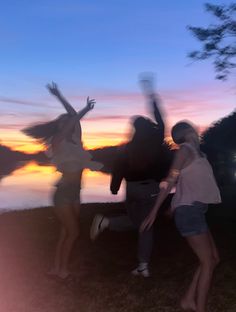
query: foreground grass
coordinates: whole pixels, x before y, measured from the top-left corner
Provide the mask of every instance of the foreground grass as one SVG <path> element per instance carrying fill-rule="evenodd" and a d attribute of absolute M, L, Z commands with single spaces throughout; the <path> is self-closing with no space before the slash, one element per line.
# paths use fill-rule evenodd
<path fill-rule="evenodd" d="M 178 312 L 178 301 L 193 273 L 196 263 L 196 259 L 180 236 L 178 235 L 172 222 L 160 219 L 156 229 L 156 241 L 152 261 L 152 278 L 148 279 L 133 277 L 129 273 L 136 263 L 136 238 L 134 233 L 118 233 L 104 232 L 94 244 L 89 241 L 89 227 L 95 213 L 102 212 L 109 214 L 119 213 L 124 204 L 87 204 L 82 207 L 80 225 L 80 237 L 76 245 L 72 258 L 71 267 L 77 278 L 76 282 L 66 283 L 61 283 L 53 279 L 49 279 L 46 274 L 52 260 L 58 233 L 59 226 L 50 209 L 46 208 L 7 213 L 0 216 L 0 312 L 104 312 L 123 312 L 127 311 L 138 312 L 154 311 L 165 312 Z M 221 263 L 215 273 L 214 281 L 209 300 L 209 312 L 236 312 L 236 266 L 235 223 L 221 220 L 213 220 L 211 227 L 221 254 Z"/>

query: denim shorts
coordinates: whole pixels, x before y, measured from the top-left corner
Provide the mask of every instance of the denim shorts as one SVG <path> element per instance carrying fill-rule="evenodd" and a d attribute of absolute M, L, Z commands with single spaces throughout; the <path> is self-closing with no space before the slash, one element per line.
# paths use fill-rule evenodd
<path fill-rule="evenodd" d="M 175 223 L 178 230 L 183 237 L 201 234 L 207 232 L 208 228 L 205 217 L 206 210 L 207 212 L 208 205 L 200 202 L 195 202 L 191 205 L 183 205 L 176 208 L 174 213 Z"/>
<path fill-rule="evenodd" d="M 61 207 L 59 206 L 69 205 L 74 203 L 80 200 L 80 185 L 79 185 L 75 183 L 70 183 L 63 181 L 65 182 L 59 182 L 57 186 L 56 184 L 56 189 L 53 195 L 53 203 L 55 207 Z"/>

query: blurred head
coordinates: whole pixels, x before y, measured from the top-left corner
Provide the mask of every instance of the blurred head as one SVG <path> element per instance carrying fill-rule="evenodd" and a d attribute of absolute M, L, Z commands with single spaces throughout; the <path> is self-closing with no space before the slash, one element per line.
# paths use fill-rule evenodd
<path fill-rule="evenodd" d="M 127 145 L 127 149 L 126 150 L 128 157 L 129 168 L 132 168 L 133 171 L 138 170 L 138 171 L 142 170 L 143 171 L 147 170 L 152 164 L 156 163 L 158 153 L 160 152 L 159 135 L 159 131 L 157 131 L 156 124 L 149 119 L 142 116 L 134 116 L 131 121 L 133 126 L 134 132 L 131 139 Z"/>
<path fill-rule="evenodd" d="M 135 130 L 138 131 L 146 128 L 147 126 L 147 119 L 145 117 L 141 116 L 137 116 L 133 117 L 133 125 Z"/>
<path fill-rule="evenodd" d="M 63 114 L 58 117 L 58 118 L 48 122 L 34 125 L 26 128 L 22 130 L 25 134 L 37 139 L 44 141 L 45 141 L 52 137 L 61 130 L 70 117 L 69 114 Z"/>
<path fill-rule="evenodd" d="M 190 122 L 186 121 L 181 121 L 174 125 L 171 131 L 171 133 L 173 140 L 176 144 L 181 144 L 185 142 L 192 141 L 199 141 L 198 134 L 194 127 Z"/>
<path fill-rule="evenodd" d="M 70 116 L 69 114 L 62 114 L 54 121 L 58 124 L 57 125 L 58 130 L 62 129 L 65 125 L 65 123 L 69 120 Z"/>
<path fill-rule="evenodd" d="M 136 116 L 132 118 L 132 123 L 134 131 L 131 141 L 135 144 L 139 144 L 142 142 L 149 140 L 152 132 L 153 126 L 155 126 L 155 124 L 149 119 L 142 116 Z"/>

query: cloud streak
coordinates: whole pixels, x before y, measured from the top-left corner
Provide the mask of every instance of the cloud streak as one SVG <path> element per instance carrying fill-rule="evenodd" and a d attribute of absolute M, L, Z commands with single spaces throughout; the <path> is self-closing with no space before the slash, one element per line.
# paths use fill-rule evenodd
<path fill-rule="evenodd" d="M 94 110 L 87 115 L 82 121 L 83 131 L 86 145 L 99 146 L 100 142 L 103 147 L 106 140 L 111 143 L 113 139 L 115 143 L 119 140 L 124 140 L 127 136 L 129 130 L 130 118 L 135 115 L 147 115 L 151 117 L 150 108 L 146 100 L 141 93 L 137 92 L 117 91 L 94 91 L 93 94 L 97 102 Z M 168 135 L 170 125 L 181 119 L 189 119 L 201 128 L 207 127 L 212 122 L 230 113 L 235 108 L 234 93 L 219 86 L 217 90 L 215 86 L 194 86 L 188 89 L 168 90 L 160 90 L 161 100 L 161 107 L 163 111 L 167 126 L 167 133 Z M 8 112 L 3 112 L 0 117 L 1 123 L 0 128 L 4 138 L 4 130 L 7 135 L 23 128 L 27 125 L 39 122 L 43 122 L 55 118 L 50 116 L 50 109 L 60 108 L 60 104 L 54 106 L 48 103 L 46 98 L 43 105 L 37 100 L 29 100 L 0 97 L 0 102 L 25 106 L 30 108 L 20 111 L 17 115 L 14 111 Z M 69 95 L 68 98 L 71 103 L 86 99 L 81 95 Z M 33 112 L 36 107 L 44 108 L 43 112 Z M 17 144 L 18 139 L 11 144 Z M 40 118 L 45 120 L 39 120 Z"/>

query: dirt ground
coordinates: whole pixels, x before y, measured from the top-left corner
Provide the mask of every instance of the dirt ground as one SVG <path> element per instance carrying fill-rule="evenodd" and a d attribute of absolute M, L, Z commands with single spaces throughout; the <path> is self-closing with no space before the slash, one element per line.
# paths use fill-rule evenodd
<path fill-rule="evenodd" d="M 191 278 L 197 262 L 194 255 L 175 229 L 173 222 L 160 218 L 156 225 L 155 242 L 151 266 L 152 277 L 147 279 L 131 276 L 130 271 L 136 266 L 136 234 L 132 232 L 121 233 L 103 232 L 95 243 L 89 241 L 89 229 L 93 216 L 99 212 L 104 212 L 109 215 L 119 213 L 123 208 L 123 204 L 87 204 L 83 205 L 80 222 L 80 237 L 75 247 L 71 261 L 71 268 L 77 279 L 66 283 L 48 277 L 46 273 L 52 261 L 59 228 L 58 223 L 49 207 L 30 210 L 0 214 L 0 312 L 123 312 L 127 311 L 138 312 L 178 312 L 178 301 Z M 221 263 L 216 270 L 212 287 L 209 298 L 209 312 L 236 312 L 236 223 L 231 221 L 218 218 L 209 222 L 221 255 Z"/>

